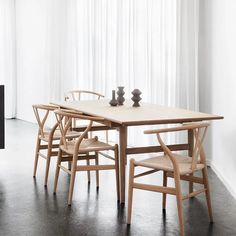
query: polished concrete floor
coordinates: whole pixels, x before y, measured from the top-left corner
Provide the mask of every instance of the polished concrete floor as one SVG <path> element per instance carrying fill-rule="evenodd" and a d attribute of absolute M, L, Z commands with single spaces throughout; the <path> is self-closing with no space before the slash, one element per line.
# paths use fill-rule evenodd
<path fill-rule="evenodd" d="M 6 150 L 0 150 L 0 235 L 25 235 L 29 236 L 38 235 L 105 235 L 142 235 L 146 236 L 151 235 L 179 235 L 177 212 L 175 198 L 171 196 L 167 198 L 167 207 L 166 214 L 162 214 L 161 203 L 161 195 L 157 193 L 135 190 L 134 195 L 134 199 L 132 221 L 132 225 L 127 228 L 126 221 L 126 207 L 120 207 L 117 203 L 116 198 L 114 173 L 111 171 L 103 171 L 100 175 L 100 186 L 99 191 L 96 190 L 94 175 L 90 185 L 87 184 L 87 178 L 86 173 L 79 173 L 76 178 L 75 189 L 72 206 L 68 207 L 67 202 L 69 178 L 67 174 L 62 172 L 59 179 L 58 191 L 57 195 L 53 196 L 53 184 L 55 164 L 55 160 L 52 162 L 48 188 L 44 188 L 43 183 L 45 160 L 40 159 L 38 173 L 36 180 L 32 176 L 34 157 L 35 138 L 37 131 L 37 127 L 33 124 L 17 120 L 8 120 L 6 123 Z M 204 195 L 200 195 L 196 198 L 184 201 L 184 207 L 186 235 L 197 236 L 211 235 L 226 236 L 231 236 L 236 235 L 236 202 L 222 184 L 212 170 L 209 170 L 209 175 L 212 193 L 212 200 L 215 220 L 214 224 L 209 224 L 207 210 Z M 160 174 L 155 174 L 144 178 L 145 182 L 156 183 L 160 182 Z M 183 185 L 183 189 L 187 190 L 187 185 Z"/>

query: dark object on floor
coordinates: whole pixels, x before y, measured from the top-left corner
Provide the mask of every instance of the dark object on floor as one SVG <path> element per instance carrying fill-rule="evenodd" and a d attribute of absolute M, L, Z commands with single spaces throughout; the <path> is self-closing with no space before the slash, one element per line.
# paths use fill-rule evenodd
<path fill-rule="evenodd" d="M 4 86 L 2 85 L 0 85 L 0 149 L 4 149 L 5 145 L 5 127 L 4 116 L 5 118 L 4 111 Z"/>

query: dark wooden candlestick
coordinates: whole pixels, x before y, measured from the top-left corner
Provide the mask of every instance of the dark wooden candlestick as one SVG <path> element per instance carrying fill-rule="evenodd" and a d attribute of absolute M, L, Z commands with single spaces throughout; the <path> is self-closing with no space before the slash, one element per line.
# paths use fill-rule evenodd
<path fill-rule="evenodd" d="M 125 100 L 124 96 L 125 92 L 124 91 L 124 87 L 123 86 L 119 86 L 118 89 L 117 93 L 118 97 L 117 96 L 118 105 L 123 105 L 123 104 Z"/>
<path fill-rule="evenodd" d="M 133 97 L 131 98 L 133 102 L 134 102 L 133 107 L 139 107 L 140 106 L 139 101 L 143 98 L 140 97 L 141 93 L 142 92 L 138 89 L 135 89 L 132 91 Z"/>
<path fill-rule="evenodd" d="M 116 99 L 115 92 L 115 90 L 112 90 L 112 100 L 108 103 L 112 106 L 117 106 L 118 102 Z"/>

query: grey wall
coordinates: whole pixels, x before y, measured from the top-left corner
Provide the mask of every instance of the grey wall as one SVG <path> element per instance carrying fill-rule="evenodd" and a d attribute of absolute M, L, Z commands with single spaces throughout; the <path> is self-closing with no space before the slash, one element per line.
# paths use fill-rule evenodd
<path fill-rule="evenodd" d="M 200 4 L 199 9 L 200 13 L 199 24 L 199 62 L 200 94 L 200 111 L 222 115 L 226 118 L 222 121 L 214 121 L 211 128 L 206 145 L 206 152 L 211 162 L 212 167 L 236 199 L 236 154 L 235 150 L 236 144 L 236 0 L 200 0 Z"/>

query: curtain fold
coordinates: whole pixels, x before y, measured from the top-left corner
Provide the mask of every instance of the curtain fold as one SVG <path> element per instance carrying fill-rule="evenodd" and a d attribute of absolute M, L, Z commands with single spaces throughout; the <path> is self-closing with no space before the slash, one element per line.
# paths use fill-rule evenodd
<path fill-rule="evenodd" d="M 16 115 L 16 66 L 15 43 L 16 39 L 15 30 L 15 0 L 1 0 L 0 3 L 0 84 L 5 85 L 5 118 L 14 118 Z"/>
<path fill-rule="evenodd" d="M 177 55 L 176 62 L 177 66 L 176 87 L 177 94 L 176 98 L 177 104 L 175 105 L 182 107 L 194 110 L 199 110 L 199 91 L 198 68 L 198 52 L 199 30 L 199 0 L 177 0 L 177 40 L 176 39 L 177 46 Z"/>

